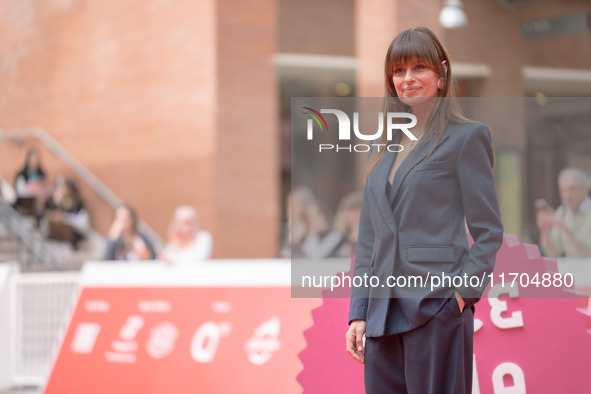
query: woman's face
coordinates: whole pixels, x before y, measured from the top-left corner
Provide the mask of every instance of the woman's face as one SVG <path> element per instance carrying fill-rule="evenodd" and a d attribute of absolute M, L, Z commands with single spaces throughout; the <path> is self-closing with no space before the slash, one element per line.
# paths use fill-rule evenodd
<path fill-rule="evenodd" d="M 306 199 L 302 196 L 298 194 L 290 195 L 289 204 L 290 208 L 291 212 L 290 211 L 292 221 L 297 221 L 304 220 L 305 214 L 306 216 L 307 203 Z"/>
<path fill-rule="evenodd" d="M 440 77 L 439 73 L 429 68 L 428 64 L 420 59 L 412 58 L 404 64 L 395 66 L 393 72 L 393 82 L 397 95 L 402 102 L 412 107 L 413 104 L 423 101 L 421 98 L 428 98 L 437 97 L 438 93 L 437 81 Z"/>
<path fill-rule="evenodd" d="M 124 207 L 120 207 L 116 209 L 115 217 L 115 221 L 119 221 L 121 225 L 122 229 L 122 232 L 129 234 L 133 234 L 132 220 L 130 212 Z"/>
<path fill-rule="evenodd" d="M 39 165 L 39 159 L 36 153 L 31 153 L 29 157 L 28 164 L 29 168 L 33 170 L 38 169 Z"/>
<path fill-rule="evenodd" d="M 324 214 L 320 208 L 313 204 L 308 207 L 306 212 L 310 231 L 316 233 L 325 233 L 328 229 L 328 225 L 327 220 Z"/>

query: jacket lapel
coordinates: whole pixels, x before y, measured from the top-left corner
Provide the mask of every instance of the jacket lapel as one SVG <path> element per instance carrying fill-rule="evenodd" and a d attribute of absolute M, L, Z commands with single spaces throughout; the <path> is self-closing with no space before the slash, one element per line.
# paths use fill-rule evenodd
<path fill-rule="evenodd" d="M 388 204 L 391 207 L 396 198 L 399 193 L 401 186 L 409 172 L 423 160 L 431 150 L 434 140 L 430 140 L 409 153 L 405 160 L 400 165 L 395 174 Z M 438 147 L 442 143 L 450 136 L 444 135 L 438 143 Z"/>
<path fill-rule="evenodd" d="M 389 198 L 386 192 L 386 184 L 388 181 L 388 176 L 397 154 L 393 152 L 386 151 L 382 158 L 370 175 L 369 184 L 376 198 L 378 207 L 388 225 L 395 235 L 398 231 L 397 224 L 394 219 L 393 208 L 393 203 L 399 193 L 400 188 L 404 180 L 411 170 L 423 160 L 430 151 L 434 141 L 428 141 L 410 153 L 398 168 L 395 174 Z M 448 135 L 444 135 L 438 144 L 438 146 L 448 138 Z M 392 143 L 397 143 L 397 141 L 392 141 Z"/>
<path fill-rule="evenodd" d="M 386 184 L 388 181 L 388 176 L 394 162 L 396 156 L 396 152 L 390 152 L 386 150 L 383 157 L 372 172 L 370 176 L 369 182 L 377 201 L 377 205 L 381 212 L 389 227 L 392 229 L 393 233 L 397 233 L 397 225 L 394 220 L 393 212 L 386 193 Z M 392 189 L 390 193 L 394 193 L 394 189 Z"/>

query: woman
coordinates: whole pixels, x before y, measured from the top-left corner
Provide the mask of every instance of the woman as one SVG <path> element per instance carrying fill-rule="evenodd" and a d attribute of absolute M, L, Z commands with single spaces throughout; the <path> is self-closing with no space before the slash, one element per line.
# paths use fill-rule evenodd
<path fill-rule="evenodd" d="M 362 195 L 357 192 L 353 192 L 344 197 L 339 204 L 333 225 L 334 229 L 342 235 L 343 241 L 336 252 L 336 257 L 349 258 L 354 254 L 358 236 L 358 231 L 360 211 L 362 203 Z"/>
<path fill-rule="evenodd" d="M 24 165 L 15 177 L 15 188 L 17 199 L 13 206 L 22 214 L 27 215 L 37 215 L 40 208 L 42 208 L 42 199 L 46 190 L 46 176 L 44 170 L 42 169 L 38 153 L 33 147 L 27 151 Z M 41 197 L 40 201 L 36 200 Z"/>
<path fill-rule="evenodd" d="M 199 217 L 196 210 L 192 206 L 182 205 L 175 210 L 172 221 L 169 227 L 169 232 L 168 242 L 161 255 L 161 259 L 171 264 L 194 264 L 211 259 L 213 251 L 213 239 L 211 233 L 201 228 Z"/>
<path fill-rule="evenodd" d="M 287 221 L 278 254 L 279 258 L 297 258 L 304 257 L 301 247 L 305 237 L 308 232 L 307 221 L 306 219 L 308 207 L 316 202 L 316 198 L 311 190 L 304 186 L 296 186 L 289 194 L 286 201 L 286 215 Z"/>
<path fill-rule="evenodd" d="M 403 148 L 398 154 L 385 149 L 373 152 L 369 158 L 362 206 L 354 272 L 354 277 L 377 277 L 383 286 L 353 287 L 349 318 L 350 327 L 346 335 L 347 350 L 352 357 L 365 364 L 365 385 L 368 393 L 471 393 L 474 304 L 488 283 L 487 275 L 493 271 L 495 255 L 502 242 L 502 229 L 492 169 L 494 159 L 490 134 L 487 126 L 469 121 L 463 117 L 453 93 L 451 64 L 447 52 L 437 37 L 428 28 L 420 27 L 402 32 L 391 43 L 385 59 L 386 112 L 411 112 L 418 119 L 411 131 L 416 140 L 401 132 L 389 142 L 385 133 L 379 143 L 399 143 Z M 444 275 L 482 279 L 477 287 L 463 281 L 456 287 L 449 283 L 431 289 L 430 283 L 422 285 L 419 280 Z M 466 224 L 474 241 L 472 247 L 468 246 Z M 385 282 L 388 277 L 397 278 L 398 282 Z"/>
<path fill-rule="evenodd" d="M 45 208 L 42 215 L 48 226 L 48 238 L 53 240 L 69 242 L 74 250 L 77 248 L 79 242 L 84 238 L 91 228 L 90 217 L 88 212 L 85 208 L 77 186 L 73 180 L 58 176 L 55 183 L 55 189 L 45 205 Z"/>
<path fill-rule="evenodd" d="M 324 203 L 317 200 L 308 204 L 305 212 L 305 216 L 307 233 L 303 239 L 300 249 L 303 258 L 315 259 L 319 259 L 337 257 L 338 249 L 343 242 L 343 235 L 338 231 L 331 229 L 330 225 L 331 221 L 331 213 Z"/>
<path fill-rule="evenodd" d="M 107 238 L 106 247 L 103 260 L 150 260 L 155 258 L 155 252 L 151 241 L 144 235 L 138 231 L 138 223 L 136 211 L 131 206 L 125 205 L 121 205 L 115 210 L 114 219 Z"/>

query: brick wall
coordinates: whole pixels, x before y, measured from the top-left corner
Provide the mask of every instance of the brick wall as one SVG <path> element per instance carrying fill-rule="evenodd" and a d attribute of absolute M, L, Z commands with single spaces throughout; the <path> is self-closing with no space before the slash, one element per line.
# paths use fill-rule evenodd
<path fill-rule="evenodd" d="M 217 4 L 218 10 L 218 35 L 217 48 L 218 70 L 217 80 L 218 104 L 218 124 L 216 168 L 216 218 L 219 235 L 218 245 L 225 254 L 232 256 L 272 256 L 277 252 L 279 212 L 279 192 L 278 113 L 275 66 L 272 59 L 276 51 L 276 9 L 274 0 L 219 0 Z"/>
<path fill-rule="evenodd" d="M 278 52 L 299 53 L 321 55 L 355 56 L 354 46 L 355 16 L 354 8 L 355 0 L 277 0 L 278 28 Z"/>
<path fill-rule="evenodd" d="M 277 158 L 271 134 L 276 124 L 272 93 L 276 84 L 270 61 L 274 50 L 274 14 L 271 6 L 268 12 L 241 12 L 265 3 L 250 1 L 192 1 L 142 0 L 93 2 L 64 0 L 43 2 L 20 0 L 0 3 L 0 128 L 9 129 L 34 125 L 43 127 L 119 196 L 136 207 L 141 217 L 164 237 L 172 212 L 177 205 L 187 203 L 196 206 L 201 214 L 203 227 L 214 232 L 216 257 L 242 257 L 269 256 L 274 253 L 276 240 L 276 175 L 272 172 Z M 239 154 L 231 146 L 239 136 L 261 137 L 259 153 Z M 246 29 L 266 22 L 259 35 L 247 40 L 243 30 L 223 21 L 233 16 L 243 18 Z M 111 218 L 110 209 L 96 205 L 94 215 L 99 231 L 106 232 Z M 255 213 L 262 233 L 255 237 L 242 226 L 234 224 L 251 221 Z M 8 179 L 20 164 L 2 160 L 0 170 Z M 227 119 L 236 119 L 250 112 L 261 115 L 256 119 L 246 119 L 238 126 Z M 224 44 L 233 41 L 241 43 L 243 57 L 233 58 L 236 48 Z M 237 113 L 233 107 L 238 103 L 228 96 L 245 98 L 245 105 Z M 48 160 L 46 168 L 52 173 L 62 169 Z M 253 92 L 266 97 L 255 102 L 248 98 Z M 245 194 L 239 195 L 227 187 L 230 182 Z M 248 171 L 248 165 L 265 167 L 264 171 Z M 255 181 L 266 185 L 260 191 L 254 186 Z M 233 178 L 232 168 L 239 171 L 240 179 Z M 224 85 L 229 77 L 231 86 Z"/>

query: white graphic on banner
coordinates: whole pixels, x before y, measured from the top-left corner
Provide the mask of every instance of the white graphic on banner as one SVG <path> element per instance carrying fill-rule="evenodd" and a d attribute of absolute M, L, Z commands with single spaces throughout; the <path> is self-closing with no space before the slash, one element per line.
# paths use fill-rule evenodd
<path fill-rule="evenodd" d="M 179 335 L 179 331 L 173 323 L 169 322 L 161 322 L 150 330 L 150 335 L 146 344 L 146 350 L 149 356 L 155 359 L 161 359 L 169 355 L 174 350 L 175 342 Z"/>
<path fill-rule="evenodd" d="M 278 339 L 280 330 L 280 320 L 278 316 L 274 316 L 260 325 L 255 331 L 249 340 L 245 344 L 245 348 L 248 360 L 255 365 L 261 365 L 267 363 L 273 355 L 275 351 L 279 350 L 282 346 Z"/>
<path fill-rule="evenodd" d="M 138 348 L 137 342 L 134 340 L 137 334 L 144 324 L 144 319 L 138 315 L 129 316 L 119 332 L 120 339 L 114 340 L 111 343 L 112 350 L 105 353 L 107 361 L 115 363 L 135 363 L 137 359 L 136 353 Z"/>
<path fill-rule="evenodd" d="M 516 286 L 509 286 L 495 285 L 489 290 L 488 297 L 488 302 L 490 306 L 490 317 L 491 321 L 495 327 L 504 330 L 524 327 L 524 323 L 522 311 L 512 311 L 509 316 L 508 300 L 514 299 L 519 297 L 519 288 Z M 492 378 L 494 394 L 526 394 L 526 389 L 525 380 L 523 371 L 519 365 L 509 362 L 504 362 L 497 366 L 493 372 Z M 477 371 L 476 358 L 474 354 L 473 361 L 473 371 L 472 394 L 481 394 Z M 474 324 L 474 331 L 475 333 L 484 327 L 484 323 L 479 319 L 475 319 Z M 513 383 L 511 386 L 505 386 L 505 376 L 509 376 Z M 507 300 L 502 300 L 498 298 L 501 296 L 510 296 Z"/>
<path fill-rule="evenodd" d="M 70 346 L 72 353 L 81 354 L 88 354 L 92 353 L 97 338 L 100 331 L 100 325 L 96 323 L 79 323 L 71 343 Z"/>
<path fill-rule="evenodd" d="M 497 366 L 493 372 L 493 376 L 492 377 L 494 393 L 505 394 L 526 394 L 526 388 L 524 374 L 522 369 L 517 364 L 509 362 L 505 362 Z M 508 375 L 513 379 L 513 385 L 509 386 L 505 386 L 505 376 Z"/>
<path fill-rule="evenodd" d="M 519 298 L 519 290 L 517 286 L 512 286 L 508 288 L 497 285 L 491 288 L 488 295 L 488 301 L 491 307 L 490 316 L 491 320 L 496 327 L 503 329 L 507 329 L 519 327 L 523 327 L 524 325 L 523 316 L 521 311 L 516 311 L 511 313 L 510 317 L 506 317 L 504 312 L 508 311 L 507 301 L 498 299 L 499 295 L 508 295 L 512 298 Z"/>
<path fill-rule="evenodd" d="M 221 336 L 228 336 L 231 330 L 231 324 L 228 322 L 222 322 L 218 323 L 211 321 L 209 321 L 202 324 L 196 331 L 192 338 L 190 352 L 193 359 L 198 362 L 203 363 L 211 363 L 215 357 Z"/>
<path fill-rule="evenodd" d="M 171 308 L 171 302 L 164 300 L 142 300 L 138 302 L 138 308 L 140 312 L 145 313 L 166 313 L 170 312 Z"/>
<path fill-rule="evenodd" d="M 92 313 L 106 313 L 110 311 L 110 303 L 104 300 L 87 300 L 89 301 L 85 301 L 84 306 L 86 311 Z"/>

